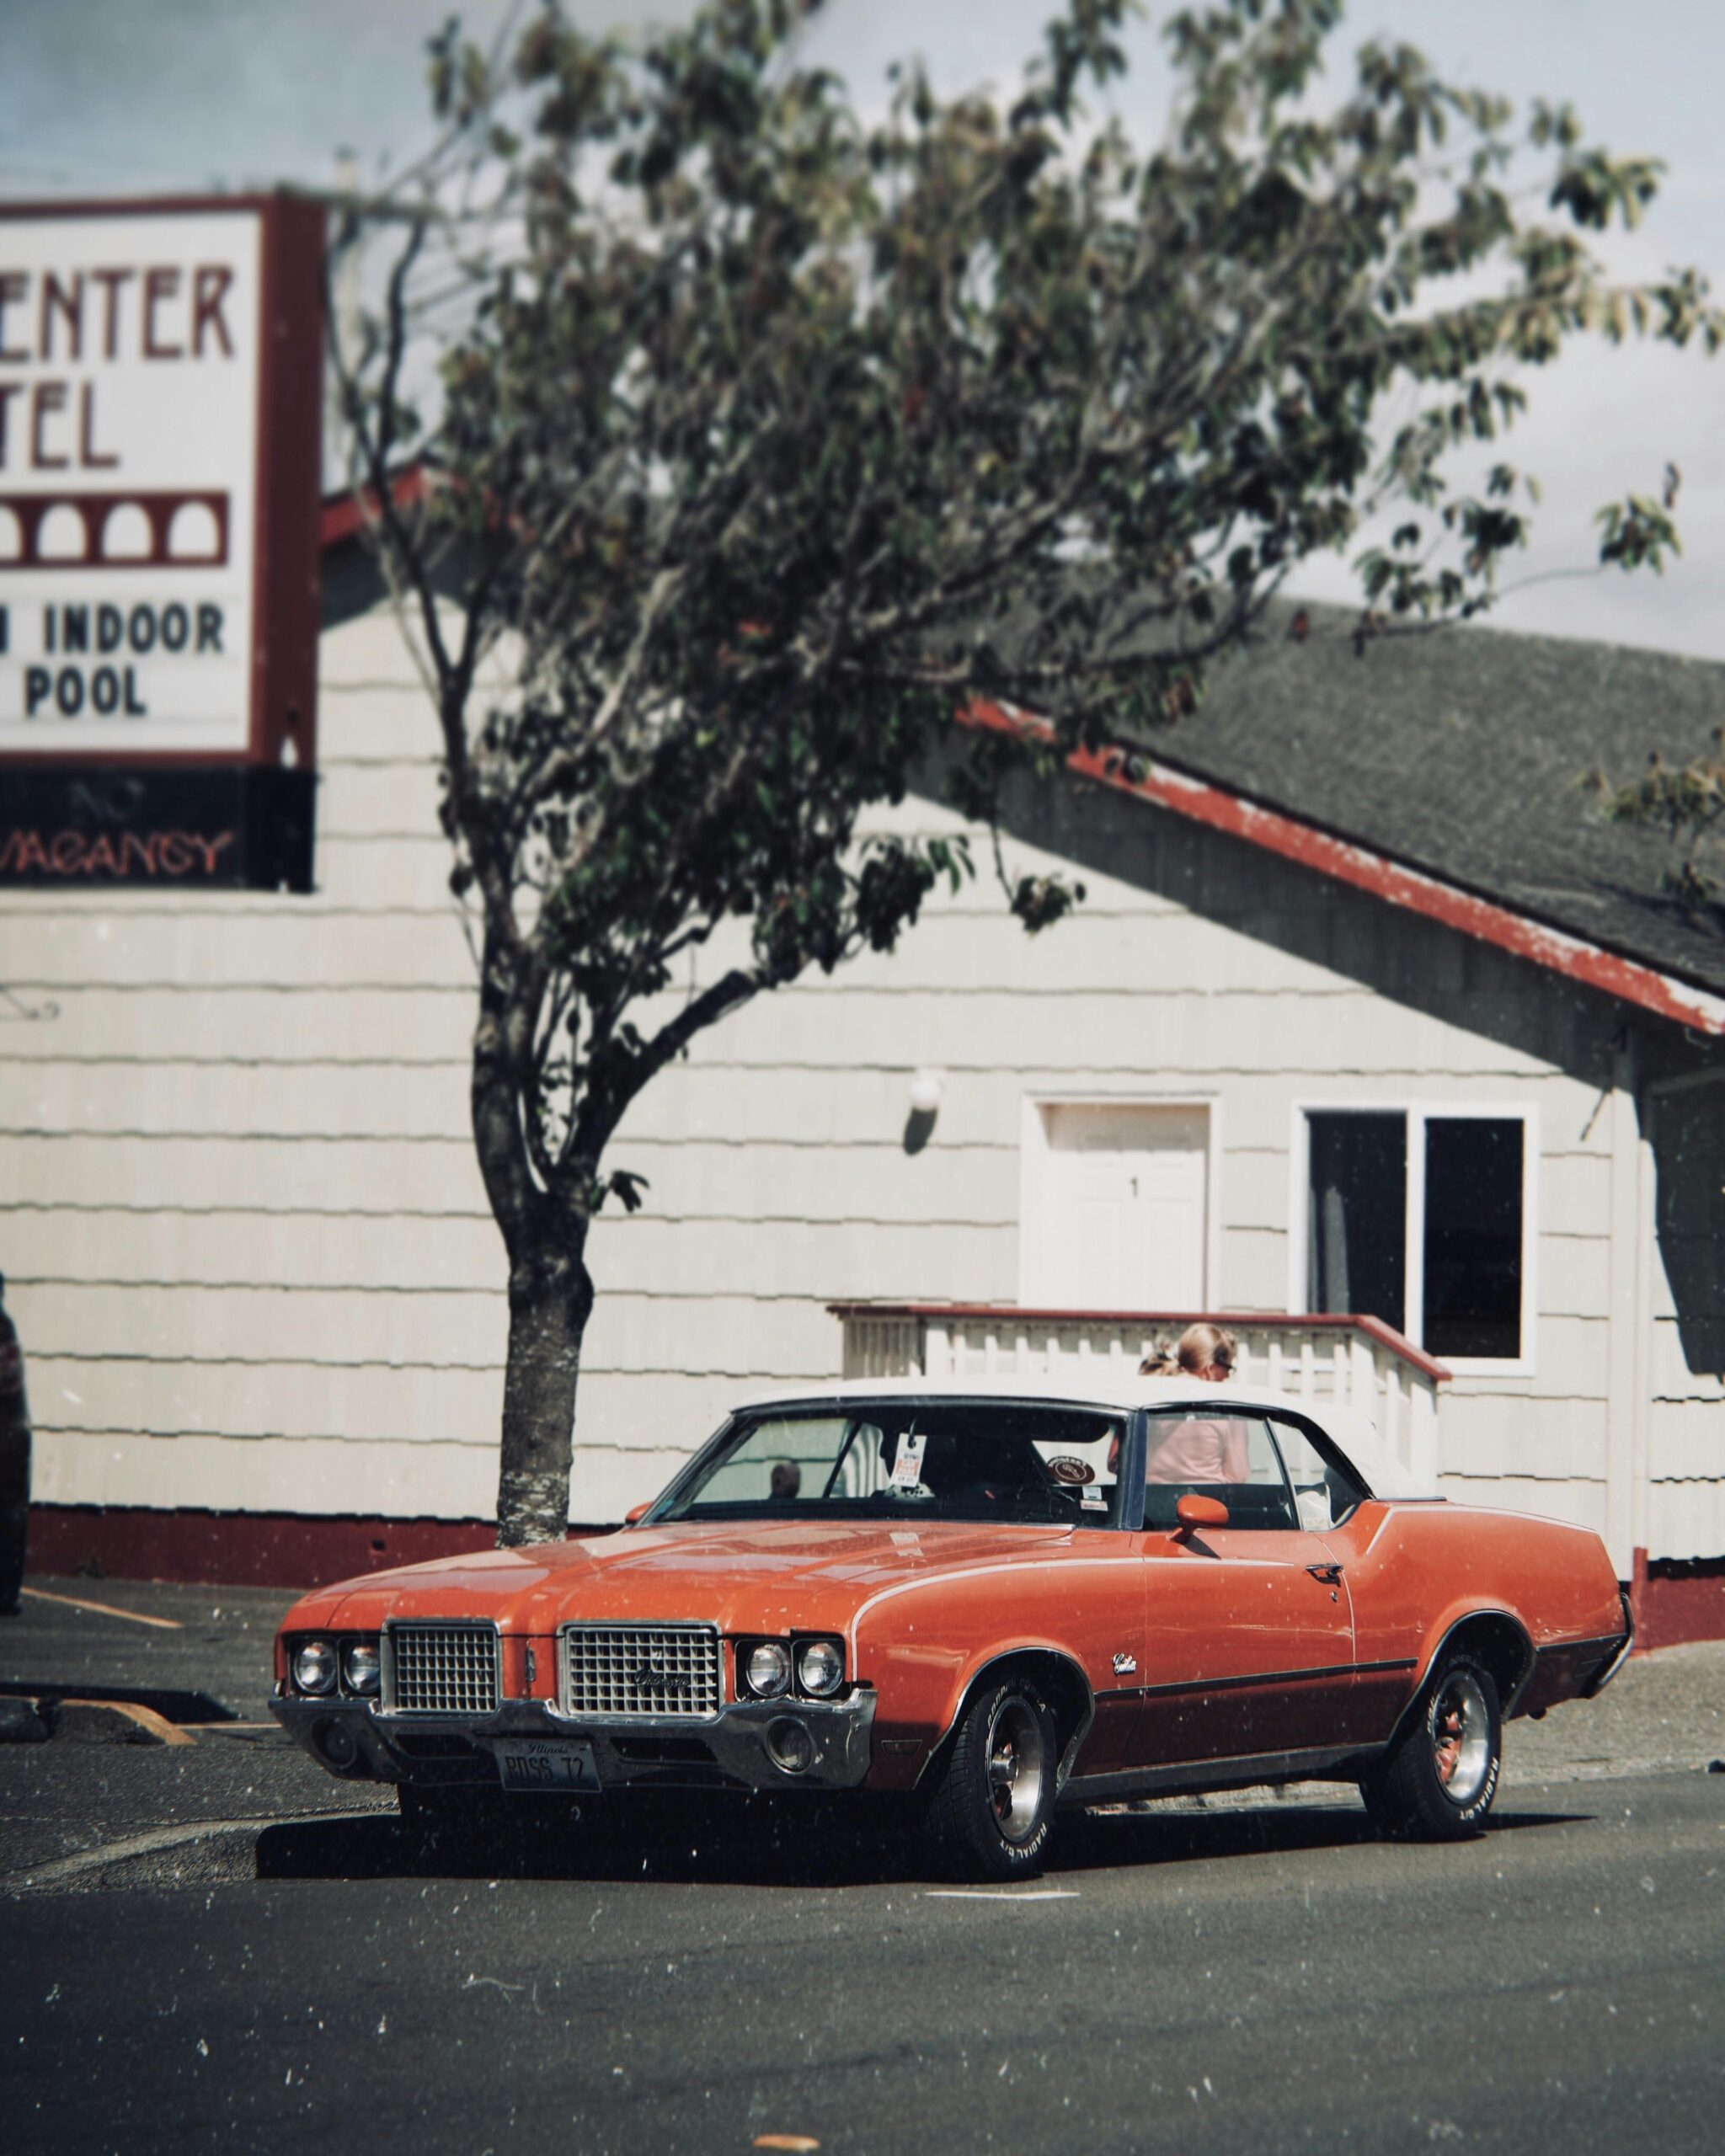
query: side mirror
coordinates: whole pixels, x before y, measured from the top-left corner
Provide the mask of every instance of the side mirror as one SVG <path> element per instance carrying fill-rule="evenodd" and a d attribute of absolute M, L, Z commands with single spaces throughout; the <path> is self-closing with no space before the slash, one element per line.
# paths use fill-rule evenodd
<path fill-rule="evenodd" d="M 1229 1524 L 1229 1513 L 1226 1505 L 1216 1498 L 1195 1493 L 1187 1493 L 1177 1502 L 1176 1511 L 1179 1526 L 1175 1532 L 1183 1536 L 1199 1528 L 1222 1529 Z"/>
<path fill-rule="evenodd" d="M 638 1504 L 629 1510 L 625 1515 L 624 1526 L 631 1526 L 640 1521 L 651 1508 L 653 1501 L 649 1500 Z"/>

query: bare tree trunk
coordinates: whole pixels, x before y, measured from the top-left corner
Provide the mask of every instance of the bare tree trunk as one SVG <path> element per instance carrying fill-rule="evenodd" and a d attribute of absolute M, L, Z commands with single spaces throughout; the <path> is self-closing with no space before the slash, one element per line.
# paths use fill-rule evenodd
<path fill-rule="evenodd" d="M 563 1539 L 567 1531 L 576 1390 L 583 1340 L 595 1292 L 585 1258 L 589 1216 L 534 1179 L 526 1134 L 523 1091 L 532 1066 L 533 1033 L 542 983 L 535 966 L 510 928 L 494 923 L 488 928 L 481 967 L 479 1017 L 473 1039 L 470 1104 L 478 1161 L 493 1211 L 509 1253 L 510 1326 L 503 1409 L 497 1520 L 499 1546 Z"/>
<path fill-rule="evenodd" d="M 523 1257 L 512 1267 L 510 1289 L 510 1317 L 502 1422 L 497 1542 L 502 1546 L 563 1539 L 568 1526 L 576 1390 L 583 1338 L 594 1300 L 593 1284 L 582 1257 L 549 1244 Z"/>

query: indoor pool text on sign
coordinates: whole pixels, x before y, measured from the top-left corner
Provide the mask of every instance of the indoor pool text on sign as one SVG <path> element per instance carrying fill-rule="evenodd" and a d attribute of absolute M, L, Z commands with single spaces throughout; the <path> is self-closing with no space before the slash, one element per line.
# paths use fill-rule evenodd
<path fill-rule="evenodd" d="M 122 759 L 165 752 L 243 756 L 251 741 L 262 353 L 262 214 L 254 207 L 211 209 L 192 214 L 83 214 L 0 223 L 0 754 Z"/>

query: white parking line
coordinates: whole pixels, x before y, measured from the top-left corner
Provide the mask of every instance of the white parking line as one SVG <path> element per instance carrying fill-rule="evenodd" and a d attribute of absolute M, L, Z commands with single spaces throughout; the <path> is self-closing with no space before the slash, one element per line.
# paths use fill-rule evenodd
<path fill-rule="evenodd" d="M 1075 1890 L 1045 1889 L 1025 1890 L 1003 1887 L 938 1890 L 923 1890 L 923 1898 L 975 1899 L 992 1902 L 1043 1902 L 1081 1898 Z"/>
<path fill-rule="evenodd" d="M 25 1598 L 116 1618 L 151 1627 L 163 1629 L 184 1629 L 182 1621 L 130 1610 L 104 1602 L 58 1593 L 24 1585 L 19 1591 Z"/>
<path fill-rule="evenodd" d="M 25 1866 L 0 1876 L 0 1892 L 13 1892 L 56 1884 L 64 1880 L 141 1856 L 238 1833 L 258 1833 L 272 1826 L 308 1824 L 350 1817 L 354 1815 L 325 1812 L 267 1815 L 243 1820 L 215 1820 L 143 1832 L 71 1856 Z"/>

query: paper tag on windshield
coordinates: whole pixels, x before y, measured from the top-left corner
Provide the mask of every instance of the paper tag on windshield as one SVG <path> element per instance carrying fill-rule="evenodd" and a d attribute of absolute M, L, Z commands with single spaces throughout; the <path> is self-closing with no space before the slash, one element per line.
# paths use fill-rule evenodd
<path fill-rule="evenodd" d="M 921 1486 L 921 1468 L 927 1442 L 926 1433 L 906 1432 L 900 1435 L 889 1481 L 890 1486 L 913 1488 Z"/>

